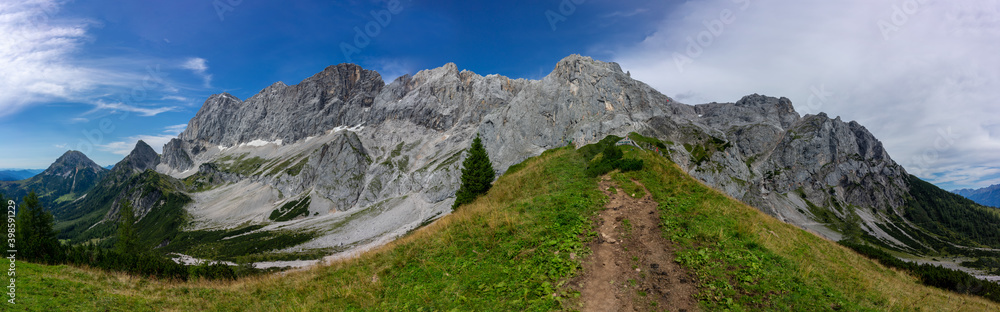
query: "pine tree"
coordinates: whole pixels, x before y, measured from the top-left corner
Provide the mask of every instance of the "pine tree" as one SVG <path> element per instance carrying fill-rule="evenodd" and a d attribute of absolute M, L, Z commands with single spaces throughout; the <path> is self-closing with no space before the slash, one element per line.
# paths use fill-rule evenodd
<path fill-rule="evenodd" d="M 133 208 L 130 202 L 124 199 L 119 212 L 118 235 L 116 245 L 116 251 L 124 255 L 131 255 L 139 251 L 138 248 L 137 236 L 134 225 L 135 219 Z"/>
<path fill-rule="evenodd" d="M 468 152 L 468 157 L 463 161 L 462 178 L 461 176 L 462 184 L 456 195 L 456 199 L 453 206 L 454 209 L 464 204 L 470 203 L 479 196 L 486 193 L 490 188 L 495 176 L 495 173 L 490 160 L 488 154 L 483 145 L 478 133 Z"/>
<path fill-rule="evenodd" d="M 17 232 L 16 237 L 19 253 L 27 260 L 41 261 L 47 263 L 54 263 L 62 260 L 62 250 L 55 231 L 53 229 L 53 216 L 42 207 L 36 194 L 33 191 L 23 198 L 23 205 L 18 211 L 16 219 Z"/>

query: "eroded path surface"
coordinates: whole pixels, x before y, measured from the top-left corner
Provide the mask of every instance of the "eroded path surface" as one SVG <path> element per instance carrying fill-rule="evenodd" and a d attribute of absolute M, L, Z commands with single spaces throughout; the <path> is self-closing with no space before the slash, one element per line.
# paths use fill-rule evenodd
<path fill-rule="evenodd" d="M 571 286 L 581 292 L 580 300 L 574 308 L 587 311 L 697 311 L 697 302 L 693 297 L 697 292 L 696 286 L 685 270 L 675 263 L 673 249 L 670 243 L 662 237 L 659 228 L 659 211 L 649 192 L 640 183 L 632 181 L 646 191 L 644 196 L 637 198 L 623 192 L 614 181 L 605 176 L 598 186 L 611 200 L 598 215 L 598 237 L 588 245 L 594 253 L 584 261 L 582 274 L 571 282 Z"/>

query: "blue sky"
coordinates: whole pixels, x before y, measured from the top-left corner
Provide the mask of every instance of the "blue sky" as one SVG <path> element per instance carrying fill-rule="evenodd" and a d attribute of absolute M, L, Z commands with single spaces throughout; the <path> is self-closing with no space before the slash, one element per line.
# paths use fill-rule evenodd
<path fill-rule="evenodd" d="M 546 76 L 560 59 L 574 53 L 619 63 L 636 78 L 686 103 L 731 102 L 751 93 L 790 97 L 800 113 L 824 112 L 863 124 L 884 142 L 892 157 L 910 171 L 948 189 L 1000 183 L 1000 117 L 998 69 L 1000 65 L 1000 5 L 985 2 L 961 3 L 928 0 L 815 2 L 767 0 L 644 1 L 621 0 L 501 1 L 274 1 L 250 0 L 100 1 L 25 0 L 0 3 L 0 104 L 1 168 L 43 168 L 68 149 L 81 150 L 101 165 L 110 165 L 121 159 L 140 138 L 157 148 L 179 133 L 209 95 L 226 91 L 244 99 L 278 80 L 294 84 L 328 66 L 350 61 L 380 72 L 386 80 L 450 62 L 477 73 L 536 79 Z M 367 27 L 379 33 L 357 43 L 357 30 Z M 359 48 L 346 57 L 343 43 Z"/>

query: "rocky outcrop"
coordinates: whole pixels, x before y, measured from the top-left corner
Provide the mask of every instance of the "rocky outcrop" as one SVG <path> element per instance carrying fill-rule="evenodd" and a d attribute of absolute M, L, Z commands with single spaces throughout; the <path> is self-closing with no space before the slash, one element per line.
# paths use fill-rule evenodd
<path fill-rule="evenodd" d="M 148 144 L 141 140 L 139 140 L 133 150 L 123 160 L 116 164 L 116 166 L 111 170 L 127 170 L 133 172 L 142 172 L 148 169 L 155 169 L 160 163 L 160 157 Z"/>
<path fill-rule="evenodd" d="M 181 171 L 186 171 L 192 168 L 194 164 L 189 153 L 188 152 L 191 148 L 185 145 L 184 141 L 174 138 L 169 141 L 163 148 L 162 162 L 168 167 Z"/>
<path fill-rule="evenodd" d="M 309 136 L 314 136 L 340 125 L 356 125 L 364 122 L 365 112 L 374 104 L 374 100 L 385 84 L 378 73 L 352 64 L 343 64 L 332 66 L 294 86 L 289 86 L 278 81 L 244 102 L 227 93 L 210 96 L 178 139 L 195 143 L 192 153 L 197 154 L 199 144 L 206 148 L 218 146 L 231 146 L 256 140 L 292 143 Z"/>

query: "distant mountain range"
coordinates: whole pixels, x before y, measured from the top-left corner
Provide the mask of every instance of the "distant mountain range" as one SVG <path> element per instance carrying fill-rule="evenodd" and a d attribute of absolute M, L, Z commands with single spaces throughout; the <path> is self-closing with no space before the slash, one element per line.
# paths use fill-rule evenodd
<path fill-rule="evenodd" d="M 1000 184 L 978 189 L 963 189 L 951 191 L 954 193 L 972 200 L 982 205 L 1000 208 Z"/>
<path fill-rule="evenodd" d="M 12 169 L 8 170 L 0 170 L 0 181 L 15 181 L 24 180 L 32 177 L 44 171 L 44 169 Z"/>

